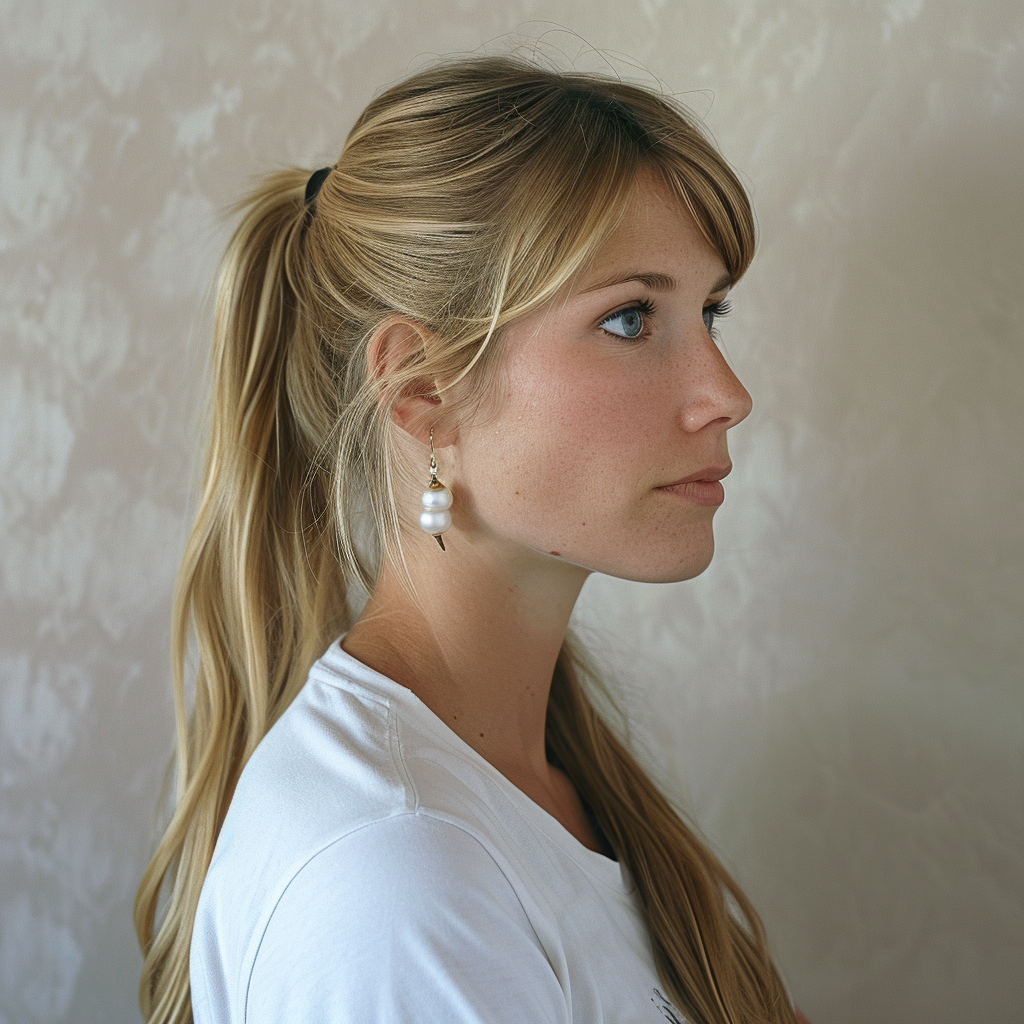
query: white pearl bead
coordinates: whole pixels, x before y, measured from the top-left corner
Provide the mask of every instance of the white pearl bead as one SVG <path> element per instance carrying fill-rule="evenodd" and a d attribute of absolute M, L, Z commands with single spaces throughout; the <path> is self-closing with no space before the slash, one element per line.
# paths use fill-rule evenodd
<path fill-rule="evenodd" d="M 451 526 L 452 521 L 451 514 L 447 509 L 424 509 L 420 515 L 420 526 L 428 534 L 435 536 L 448 530 Z"/>
<path fill-rule="evenodd" d="M 422 504 L 425 509 L 441 510 L 450 508 L 452 504 L 453 500 L 451 491 L 446 487 L 430 488 L 423 492 L 422 499 Z"/>

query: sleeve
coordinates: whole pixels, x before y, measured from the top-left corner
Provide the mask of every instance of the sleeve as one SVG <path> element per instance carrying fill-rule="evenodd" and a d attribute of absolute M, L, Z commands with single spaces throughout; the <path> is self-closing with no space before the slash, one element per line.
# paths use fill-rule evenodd
<path fill-rule="evenodd" d="M 340 839 L 309 861 L 289 884 L 270 918 L 252 967 L 246 1001 L 248 1024 L 414 1024 L 570 1024 L 567 999 L 512 885 L 483 845 L 463 828 L 424 814 L 406 814 L 380 820 Z"/>

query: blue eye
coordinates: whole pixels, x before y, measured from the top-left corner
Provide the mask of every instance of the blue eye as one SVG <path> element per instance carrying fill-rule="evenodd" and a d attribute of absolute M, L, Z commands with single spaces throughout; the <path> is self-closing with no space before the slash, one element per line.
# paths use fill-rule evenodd
<path fill-rule="evenodd" d="M 712 331 L 714 320 L 718 317 L 722 317 L 726 315 L 730 312 L 732 307 L 729 301 L 724 299 L 703 308 L 702 314 L 703 321 L 710 334 Z"/>
<path fill-rule="evenodd" d="M 653 313 L 654 307 L 650 302 L 644 301 L 633 304 L 610 315 L 601 322 L 600 326 L 611 334 L 630 340 L 640 337 L 644 331 L 645 319 Z"/>

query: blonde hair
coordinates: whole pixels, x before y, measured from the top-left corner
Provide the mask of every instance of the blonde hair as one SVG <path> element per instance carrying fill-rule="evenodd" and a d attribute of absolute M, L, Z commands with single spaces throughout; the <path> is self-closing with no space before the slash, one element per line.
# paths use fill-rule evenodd
<path fill-rule="evenodd" d="M 236 781 L 257 744 L 302 687 L 312 662 L 350 625 L 348 598 L 355 584 L 371 591 L 382 561 L 400 553 L 390 402 L 415 381 L 463 382 L 467 408 L 492 389 L 503 327 L 552 297 L 584 268 L 615 230 L 635 195 L 639 171 L 656 172 L 691 214 L 735 282 L 753 258 L 754 226 L 749 202 L 737 178 L 689 116 L 670 99 L 638 87 L 585 74 L 552 72 L 506 56 L 445 61 L 388 89 L 361 114 L 312 204 L 303 202 L 308 171 L 292 169 L 270 175 L 238 208 L 243 215 L 222 262 L 215 315 L 209 447 L 199 511 L 184 555 L 174 596 L 173 665 L 177 718 L 176 809 L 138 890 L 134 917 L 144 960 L 139 1003 L 150 1024 L 190 1021 L 188 954 L 197 900 Z M 549 701 L 547 739 L 637 885 L 663 986 L 692 1024 L 791 1024 L 795 1020 L 754 909 L 719 861 L 684 822 L 593 707 L 587 695 L 585 662 L 567 639 L 557 662 Z M 376 330 L 397 314 L 424 324 L 435 341 L 377 380 L 367 378 L 366 345 Z M 196 654 L 194 700 L 188 709 L 184 665 L 191 632 Z"/>

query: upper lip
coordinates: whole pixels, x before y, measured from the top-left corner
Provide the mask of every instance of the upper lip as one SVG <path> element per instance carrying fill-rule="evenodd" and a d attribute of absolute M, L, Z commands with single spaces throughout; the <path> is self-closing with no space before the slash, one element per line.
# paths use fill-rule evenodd
<path fill-rule="evenodd" d="M 732 468 L 731 463 L 721 465 L 712 465 L 683 478 L 660 486 L 665 487 L 670 487 L 692 482 L 705 481 L 717 481 L 722 479 L 730 473 Z"/>

